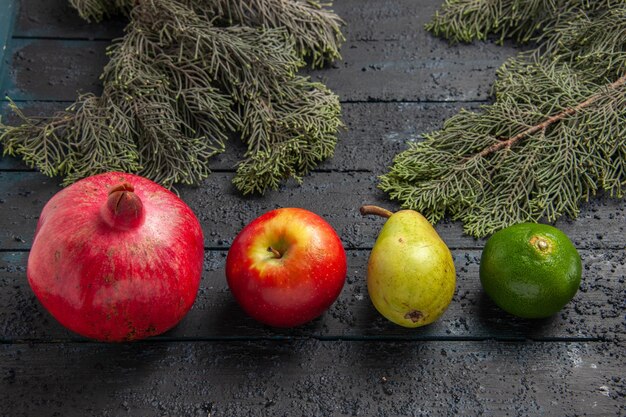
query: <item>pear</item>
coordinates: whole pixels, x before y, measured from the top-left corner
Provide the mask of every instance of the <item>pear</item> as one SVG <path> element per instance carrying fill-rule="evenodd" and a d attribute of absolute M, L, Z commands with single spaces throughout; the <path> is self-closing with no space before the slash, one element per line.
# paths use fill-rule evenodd
<path fill-rule="evenodd" d="M 444 313 L 451 301 L 455 290 L 456 276 L 453 259 L 449 249 L 425 217 L 413 210 L 401 210 L 394 213 L 376 206 L 362 206 L 361 211 L 362 215 L 375 214 L 388 218 L 382 229 L 370 254 L 367 277 L 368 291 L 371 300 L 378 311 L 389 320 L 401 326 L 413 328 L 426 325 L 435 321 Z"/>

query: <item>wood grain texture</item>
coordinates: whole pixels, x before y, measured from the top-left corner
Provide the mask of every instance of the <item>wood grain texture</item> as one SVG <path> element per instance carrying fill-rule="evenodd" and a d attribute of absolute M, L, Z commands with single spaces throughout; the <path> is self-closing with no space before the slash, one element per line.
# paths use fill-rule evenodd
<path fill-rule="evenodd" d="M 356 209 L 365 202 L 398 209 L 376 186 L 376 179 L 408 141 L 420 140 L 424 132 L 436 129 L 461 107 L 476 108 L 488 99 L 496 68 L 517 50 L 508 44 L 501 48 L 489 42 L 452 46 L 422 30 L 442 0 L 336 0 L 334 8 L 347 22 L 344 60 L 324 70 L 308 72 L 314 79 L 324 81 L 341 96 L 346 131 L 341 132 L 335 156 L 324 163 L 299 186 L 291 182 L 263 197 L 241 197 L 230 184 L 234 165 L 245 150 L 240 143 L 231 143 L 227 152 L 212 160 L 213 175 L 198 188 L 180 188 L 181 196 L 201 218 L 207 247 L 200 291 L 194 307 L 177 327 L 161 336 L 134 344 L 105 345 L 88 342 L 61 327 L 37 302 L 25 279 L 28 253 L 40 211 L 49 198 L 60 189 L 58 178 L 48 179 L 13 158 L 0 158 L 0 417 L 8 416 L 258 416 L 493 416 L 626 416 L 625 341 L 626 281 L 626 202 L 601 198 L 584 205 L 577 221 L 561 220 L 556 225 L 572 238 L 584 261 L 583 283 L 575 298 L 558 314 L 546 320 L 524 320 L 504 314 L 483 292 L 477 276 L 483 241 L 464 236 L 459 223 L 442 222 L 436 229 L 452 249 L 457 271 L 457 289 L 452 303 L 440 321 L 421 329 L 403 329 L 384 320 L 371 305 L 365 282 L 367 259 L 383 220 L 361 217 Z M 337 302 L 317 320 L 296 329 L 276 330 L 256 323 L 242 312 L 231 296 L 224 277 L 225 256 L 234 236 L 250 220 L 272 208 L 300 205 L 323 215 L 340 234 L 348 255 L 348 280 Z M 64 0 L 22 0 L 1 91 L 20 101 L 30 114 L 48 115 L 75 100 L 77 92 L 100 92 L 98 77 L 106 61 L 104 50 L 112 38 L 120 35 L 125 19 L 119 18 L 100 24 L 84 23 Z M 6 116 L 6 103 L 1 103 L 0 114 Z"/>
<path fill-rule="evenodd" d="M 17 0 L 3 0 L 0 4 L 0 69 L 5 70 L 4 63 L 5 54 L 7 51 L 7 46 L 12 35 L 13 29 L 14 17 L 17 7 Z"/>
<path fill-rule="evenodd" d="M 421 140 L 424 133 L 440 128 L 445 119 L 455 114 L 462 108 L 477 110 L 480 103 L 345 103 L 342 107 L 342 119 L 347 127 L 339 132 L 335 155 L 319 165 L 317 171 L 367 171 L 379 175 L 386 171 L 386 167 L 391 165 L 394 156 L 406 148 L 406 143 Z M 226 152 L 211 159 L 210 164 L 211 169 L 234 171 L 237 162 L 241 160 L 245 151 L 245 146 L 239 139 L 234 139 L 227 143 Z M 68 103 L 50 102 L 25 102 L 18 105 L 28 115 L 43 117 L 50 116 L 66 107 Z M 15 158 L 3 157 L 0 160 L 0 170 L 29 170 L 27 166 Z M 5 122 L 13 126 L 19 124 L 19 120 L 8 108 L 8 103 L 0 103 L 0 114 Z"/>
<path fill-rule="evenodd" d="M 274 329 L 260 324 L 245 315 L 233 299 L 226 282 L 224 268 L 227 251 L 206 251 L 203 277 L 197 299 L 192 309 L 179 325 L 167 333 L 150 340 L 208 340 L 217 339 L 313 337 L 323 339 L 342 339 L 375 340 L 386 339 L 417 340 L 452 339 L 482 339 L 553 340 L 557 339 L 614 340 L 625 341 L 626 329 L 622 313 L 626 307 L 626 252 L 581 251 L 584 270 L 581 288 L 575 298 L 560 312 L 549 319 L 537 320 L 525 320 L 508 315 L 496 306 L 482 290 L 478 276 L 480 250 L 453 250 L 457 275 L 457 287 L 453 301 L 442 318 L 431 325 L 417 329 L 407 329 L 393 324 L 380 316 L 371 303 L 367 291 L 366 279 L 369 251 L 348 251 L 348 274 L 346 284 L 339 298 L 327 312 L 309 324 L 293 329 Z M 83 338 L 66 330 L 42 308 L 29 287 L 25 275 L 28 252 L 0 252 L 0 338 L 5 342 L 46 340 L 51 341 L 79 341 Z"/>
<path fill-rule="evenodd" d="M 306 72 L 316 79 L 323 80 L 345 101 L 463 101 L 484 100 L 488 98 L 496 69 L 505 59 L 517 51 L 510 45 L 498 46 L 491 42 L 477 43 L 472 49 L 462 45 L 450 45 L 445 40 L 432 36 L 423 29 L 423 24 L 428 21 L 439 4 L 438 0 L 430 0 L 416 8 L 415 2 L 406 0 L 385 2 L 349 0 L 337 2 L 335 9 L 345 18 L 347 42 L 342 49 L 343 60 L 323 70 Z M 106 38 L 119 35 L 120 19 L 115 20 L 111 27 L 102 24 L 94 26 L 89 36 L 89 26 L 78 17 L 74 11 L 68 10 L 65 0 L 55 0 L 48 3 L 26 0 L 21 10 L 14 44 L 10 53 L 14 58 L 11 72 L 4 83 L 3 92 L 17 100 L 75 100 L 76 91 L 99 92 L 97 79 L 106 61 L 104 50 L 109 43 Z M 99 39 L 85 42 L 84 38 Z"/>
<path fill-rule="evenodd" d="M 125 25 L 125 18 L 121 17 L 112 18 L 100 23 L 88 22 L 80 18 L 77 12 L 67 0 L 21 0 L 14 36 L 22 38 L 46 38 L 69 39 L 100 39 L 109 40 L 120 36 Z"/>
<path fill-rule="evenodd" d="M 440 0 L 420 0 L 417 8 L 414 0 L 387 0 L 383 2 L 379 0 L 334 0 L 332 9 L 347 22 L 342 31 L 348 41 L 381 41 L 407 39 L 417 37 L 425 24 L 431 19 L 440 4 Z M 123 17 L 116 17 L 101 23 L 90 23 L 82 20 L 66 0 L 21 0 L 21 8 L 14 33 L 16 37 L 37 38 L 89 39 L 111 39 L 121 35 L 125 20 Z"/>
<path fill-rule="evenodd" d="M 11 51 L 10 47 L 11 37 L 13 31 L 15 16 L 17 7 L 17 0 L 4 0 L 0 2 L 0 88 L 4 79 L 7 79 L 9 70 L 8 63 L 11 59 Z"/>
<path fill-rule="evenodd" d="M 376 42 L 355 41 L 346 44 L 342 49 L 343 61 L 333 64 L 332 68 L 306 72 L 316 79 L 322 81 L 332 90 L 337 93 L 342 101 L 466 101 L 485 100 L 489 97 L 496 70 L 504 60 L 515 53 L 515 49 L 487 43 L 476 49 L 472 48 L 468 50 L 464 45 L 451 46 L 443 40 L 425 34 L 419 38 Z"/>
<path fill-rule="evenodd" d="M 215 172 L 197 188 L 186 187 L 178 189 L 181 197 L 197 215 L 203 228 L 206 248 L 228 248 L 235 236 L 246 224 L 267 211 L 281 207 L 301 207 L 317 213 L 323 217 L 336 229 L 346 248 L 371 248 L 382 225 L 381 219 L 361 216 L 358 210 L 362 204 L 376 204 L 395 210 L 400 207 L 388 201 L 386 195 L 376 188 L 376 175 L 368 172 L 318 172 L 308 175 L 301 186 L 291 181 L 276 191 L 269 192 L 264 196 L 243 197 L 231 184 L 233 172 Z M 48 178 L 37 172 L 0 172 L 0 208 L 4 215 L 0 217 L 0 249 L 21 250 L 29 249 L 39 215 L 45 204 L 60 188 L 60 180 Z M 579 249 L 598 248 L 624 249 L 626 236 L 626 201 L 606 198 L 592 200 L 583 206 L 580 216 L 574 221 L 563 219 L 555 225 L 565 232 Z M 472 238 L 462 233 L 462 225 L 458 222 L 441 221 L 435 228 L 450 248 L 482 248 L 485 240 Z"/>
<path fill-rule="evenodd" d="M 335 0 L 332 9 L 340 16 L 350 21 L 343 29 L 346 39 L 356 41 L 380 41 L 405 39 L 415 37 L 420 28 L 432 17 L 439 6 L 439 0 L 420 0 L 420 7 L 416 9 L 414 0 L 390 0 L 383 2 L 376 0 Z M 116 17 L 99 23 L 83 21 L 66 0 L 21 0 L 21 4 L 15 30 L 13 36 L 28 38 L 96 39 L 112 39 L 121 35 L 126 19 L 122 17 Z"/>
<path fill-rule="evenodd" d="M 100 93 L 101 87 L 99 77 L 108 60 L 105 54 L 105 49 L 109 45 L 109 41 L 84 41 L 13 39 L 10 52 L 12 59 L 9 72 L 7 70 L 1 85 L 2 98 L 7 96 L 14 100 L 74 101 L 79 93 Z"/>
<path fill-rule="evenodd" d="M 442 39 L 431 39 L 425 34 L 423 38 L 440 44 L 440 48 L 433 45 L 414 45 L 411 40 L 383 42 L 357 42 L 345 45 L 342 51 L 344 59 L 330 68 L 304 72 L 316 80 L 321 81 L 339 95 L 341 101 L 471 101 L 487 99 L 495 76 L 495 70 L 515 50 L 487 43 L 478 49 L 461 46 L 449 47 Z M 79 92 L 92 92 L 97 94 L 102 90 L 98 78 L 107 61 L 105 50 L 110 42 L 100 41 L 33 39 L 14 39 L 8 52 L 12 57 L 12 65 L 3 83 L 2 93 L 16 100 L 74 101 Z"/>
<path fill-rule="evenodd" d="M 141 415 L 146 416 L 309 416 L 449 416 L 470 415 L 493 416 L 623 416 L 626 411 L 624 369 L 626 362 L 623 350 L 619 353 L 612 344 L 565 343 L 430 342 L 418 343 L 367 343 L 331 341 L 300 340 L 296 341 L 216 342 L 116 345 L 72 344 L 0 345 L 0 391 L 6 396 L 0 404 L 0 415 L 23 417 L 59 415 L 64 417 Z"/>

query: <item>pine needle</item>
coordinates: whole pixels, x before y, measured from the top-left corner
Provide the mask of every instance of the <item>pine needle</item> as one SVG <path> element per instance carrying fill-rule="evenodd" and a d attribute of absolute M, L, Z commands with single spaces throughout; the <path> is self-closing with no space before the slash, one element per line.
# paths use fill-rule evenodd
<path fill-rule="evenodd" d="M 11 102 L 11 107 L 23 121 L 21 126 L 0 125 L 0 138 L 5 154 L 18 155 L 47 175 L 62 175 L 65 185 L 89 175 L 114 170 L 139 173 L 168 187 L 178 183 L 197 184 L 210 175 L 209 162 L 212 156 L 222 152 L 229 137 L 237 133 L 249 146 L 233 182 L 244 194 L 276 188 L 289 176 L 299 180 L 322 160 L 332 155 L 341 123 L 338 97 L 324 86 L 297 74 L 308 59 L 312 65 L 320 66 L 339 57 L 341 19 L 315 1 L 303 3 L 292 0 L 141 0 L 70 0 L 84 19 L 97 21 L 118 13 L 127 14 L 130 20 L 123 37 L 114 41 L 107 51 L 110 60 L 102 74 L 103 92 L 101 96 L 83 95 L 65 111 L 49 119 L 28 118 Z"/>
<path fill-rule="evenodd" d="M 389 172 L 381 177 L 380 187 L 405 207 L 420 211 L 433 223 L 447 215 L 463 222 L 465 232 L 479 238 L 512 224 L 528 221 L 553 221 L 563 215 L 577 217 L 581 203 L 603 189 L 610 197 L 623 198 L 626 185 L 626 36 L 626 3 L 605 1 L 590 2 L 580 1 L 526 2 L 507 0 L 447 1 L 430 26 L 431 30 L 457 41 L 486 38 L 489 34 L 538 42 L 538 47 L 509 60 L 499 69 L 495 86 L 495 103 L 481 107 L 480 112 L 462 111 L 445 122 L 443 129 L 426 135 L 423 142 L 410 144 L 409 149 L 397 155 Z"/>

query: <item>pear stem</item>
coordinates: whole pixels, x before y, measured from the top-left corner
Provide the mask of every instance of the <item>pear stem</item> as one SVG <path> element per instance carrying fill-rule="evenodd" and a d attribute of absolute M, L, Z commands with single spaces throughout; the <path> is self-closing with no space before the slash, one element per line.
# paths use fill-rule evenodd
<path fill-rule="evenodd" d="M 386 209 L 377 206 L 371 205 L 364 205 L 360 207 L 360 212 L 363 216 L 368 215 L 375 215 L 387 218 L 391 217 L 393 214 L 392 212 Z"/>

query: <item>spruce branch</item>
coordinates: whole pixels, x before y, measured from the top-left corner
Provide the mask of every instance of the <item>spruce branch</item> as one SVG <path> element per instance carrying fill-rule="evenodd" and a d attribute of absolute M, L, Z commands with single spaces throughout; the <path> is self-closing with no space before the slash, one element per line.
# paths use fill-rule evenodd
<path fill-rule="evenodd" d="M 339 51 L 341 45 L 345 40 L 340 27 L 344 25 L 343 20 L 329 9 L 331 2 L 322 3 L 316 0 L 195 0 L 180 1 L 210 22 L 216 18 L 221 19 L 227 27 L 235 25 L 269 28 L 284 28 L 294 40 L 297 54 L 303 58 L 310 58 L 312 67 L 320 67 L 328 63 L 341 58 Z M 81 17 L 89 21 L 100 21 L 104 18 L 117 14 L 129 14 L 137 0 L 70 0 L 73 7 L 77 9 Z"/>
<path fill-rule="evenodd" d="M 133 6 L 138 0 L 69 0 L 71 5 L 78 11 L 80 16 L 85 20 L 98 22 L 104 19 L 121 13 L 125 14 L 129 13 Z"/>
<path fill-rule="evenodd" d="M 509 148 L 519 141 L 528 137 L 540 131 L 544 131 L 553 124 L 562 120 L 567 117 L 571 116 L 587 107 L 592 105 L 605 96 L 605 92 L 603 91 L 592 96 L 573 107 L 568 108 L 555 115 L 548 117 L 545 121 L 530 127 L 526 130 L 508 139 L 503 140 L 490 146 L 479 153 L 476 157 L 485 157 L 504 148 Z M 618 89 L 622 87 L 626 84 L 626 74 L 616 81 L 606 86 L 606 90 Z"/>
<path fill-rule="evenodd" d="M 297 53 L 303 58 L 310 58 L 312 67 L 320 67 L 335 60 L 341 59 L 339 52 L 340 45 L 346 40 L 340 31 L 344 21 L 318 1 L 310 0 L 305 2 L 288 0 L 267 0 L 261 1 L 239 0 L 215 0 L 207 2 L 202 6 L 206 12 L 219 16 L 224 16 L 229 25 L 236 24 L 258 27 L 272 28 L 283 27 L 287 29 L 290 35 L 294 40 Z"/>
<path fill-rule="evenodd" d="M 497 72 L 494 104 L 481 106 L 480 112 L 462 111 L 445 122 L 442 130 L 425 135 L 425 141 L 410 144 L 407 150 L 396 156 L 388 173 L 381 176 L 379 186 L 405 207 L 420 211 L 433 223 L 447 215 L 463 222 L 466 233 L 480 237 L 515 223 L 542 220 L 553 221 L 563 215 L 577 217 L 580 204 L 603 189 L 611 197 L 622 198 L 626 187 L 626 38 L 626 4 L 602 8 L 611 2 L 584 3 L 570 2 L 551 2 L 567 10 L 567 17 L 545 21 L 543 27 L 535 27 L 533 33 L 538 47 L 508 60 Z M 461 13 L 435 18 L 453 32 L 447 34 L 457 40 L 466 35 L 470 38 L 484 36 L 476 32 L 467 32 L 467 25 L 476 24 L 477 15 Z M 480 0 L 471 2 L 472 7 L 481 7 L 487 19 L 494 19 L 493 8 L 510 11 L 519 3 L 513 0 Z M 470 6 L 470 1 L 448 1 L 444 7 Z M 548 2 L 526 2 L 527 7 L 542 8 Z M 510 28 L 502 36 L 518 36 L 517 28 Z"/>
<path fill-rule="evenodd" d="M 554 26 L 567 25 L 573 16 L 583 12 L 591 14 L 598 10 L 608 10 L 614 6 L 622 5 L 622 0 L 492 0 L 446 0 L 443 6 L 436 13 L 433 19 L 426 25 L 426 29 L 453 42 L 470 42 L 474 40 L 486 40 L 490 35 L 494 35 L 500 43 L 507 37 L 523 43 L 535 40 L 542 30 L 551 30 Z"/>
<path fill-rule="evenodd" d="M 99 19 L 114 12 L 126 12 L 130 20 L 123 37 L 114 41 L 107 51 L 110 60 L 102 72 L 103 92 L 101 96 L 83 95 L 64 112 L 49 119 L 26 118 L 15 105 L 11 105 L 24 122 L 19 126 L 0 125 L 0 137 L 5 153 L 22 156 L 26 162 L 48 175 L 63 175 L 67 184 L 85 176 L 112 169 L 138 173 L 170 187 L 177 183 L 197 184 L 210 174 L 209 159 L 223 150 L 229 137 L 237 133 L 249 146 L 233 182 L 244 194 L 278 187 L 284 178 L 293 177 L 298 180 L 322 160 L 332 155 L 341 123 L 338 97 L 322 84 L 296 74 L 305 65 L 301 41 L 311 48 L 324 48 L 310 53 L 316 63 L 338 56 L 337 45 L 321 35 L 336 31 L 339 19 L 314 5 L 286 8 L 288 17 L 272 20 L 266 6 L 279 0 L 260 1 L 146 0 L 133 3 L 129 11 L 125 2 L 110 3 L 103 0 L 74 0 L 73 4 L 88 18 Z M 219 22 L 229 21 L 238 15 L 241 25 L 218 26 Z"/>

